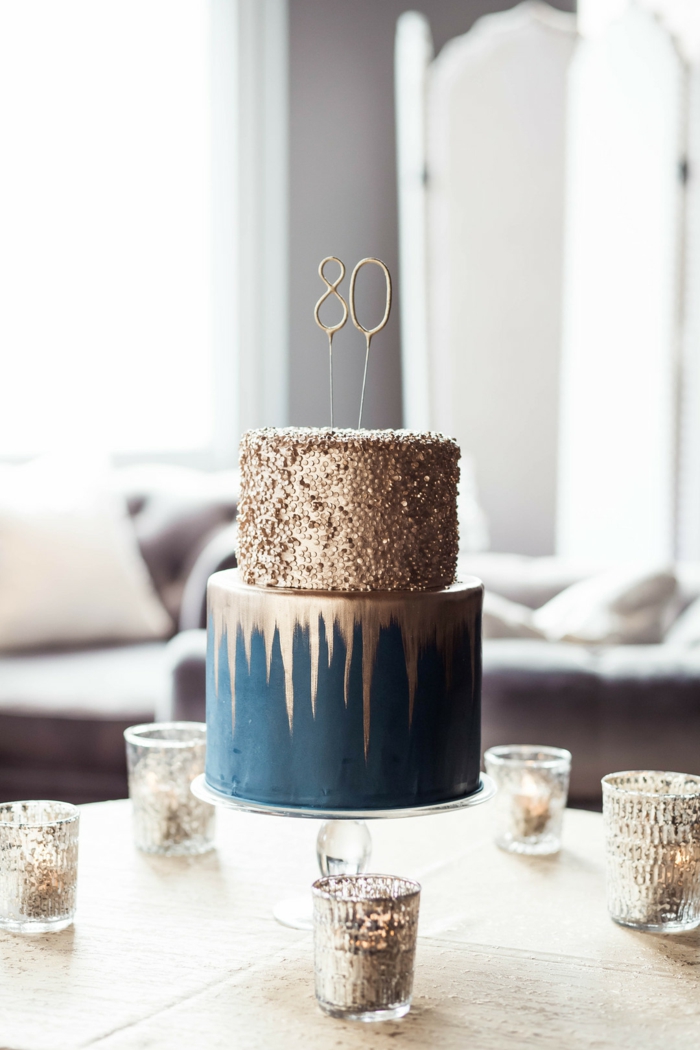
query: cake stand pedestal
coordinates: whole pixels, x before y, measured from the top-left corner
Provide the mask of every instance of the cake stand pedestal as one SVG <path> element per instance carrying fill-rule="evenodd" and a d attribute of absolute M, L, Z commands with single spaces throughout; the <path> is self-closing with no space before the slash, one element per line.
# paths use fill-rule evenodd
<path fill-rule="evenodd" d="M 267 805 L 226 795 L 213 789 L 206 783 L 205 774 L 201 774 L 192 782 L 191 791 L 202 801 L 224 808 L 266 815 L 324 820 L 317 839 L 317 855 L 322 875 L 337 874 L 358 874 L 365 871 L 371 855 L 371 837 L 365 821 L 434 815 L 468 808 L 489 801 L 496 793 L 495 783 L 483 772 L 477 790 L 461 798 L 431 805 L 382 810 L 322 810 L 300 807 Z M 298 929 L 310 930 L 313 926 L 310 895 L 282 900 L 273 909 L 274 918 L 283 925 Z"/>

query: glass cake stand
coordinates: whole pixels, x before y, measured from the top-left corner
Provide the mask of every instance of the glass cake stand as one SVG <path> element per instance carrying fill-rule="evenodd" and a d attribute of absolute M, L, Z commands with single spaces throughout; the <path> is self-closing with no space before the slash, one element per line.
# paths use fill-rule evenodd
<path fill-rule="evenodd" d="M 365 871 L 371 857 L 371 837 L 366 821 L 371 820 L 436 815 L 472 807 L 489 801 L 496 793 L 495 783 L 487 774 L 481 773 L 479 787 L 468 795 L 445 802 L 406 808 L 379 810 L 321 810 L 300 807 L 268 805 L 230 796 L 213 789 L 206 783 L 205 774 L 201 774 L 192 782 L 191 791 L 202 801 L 228 809 L 268 815 L 323 820 L 317 839 L 317 854 L 320 871 L 323 875 L 346 874 L 358 874 Z M 307 896 L 284 899 L 276 904 L 273 910 L 274 917 L 280 924 L 297 929 L 309 930 L 313 928 L 311 894 Z"/>

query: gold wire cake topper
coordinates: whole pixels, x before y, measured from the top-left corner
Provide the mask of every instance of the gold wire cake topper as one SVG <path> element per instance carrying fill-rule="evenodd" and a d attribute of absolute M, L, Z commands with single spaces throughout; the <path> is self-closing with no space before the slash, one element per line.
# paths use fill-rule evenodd
<path fill-rule="evenodd" d="M 365 336 L 366 352 L 359 412 L 358 429 L 362 429 L 362 419 L 370 350 L 372 338 L 386 326 L 390 314 L 392 299 L 392 285 L 390 273 L 386 265 L 379 259 L 368 257 L 358 262 L 352 271 L 349 295 L 350 305 L 349 309 L 354 325 Z M 346 270 L 344 264 L 339 258 L 331 256 L 323 259 L 319 266 L 318 272 L 327 289 L 315 305 L 314 316 L 317 324 L 328 335 L 329 351 L 330 393 L 330 409 L 331 431 L 334 426 L 333 401 L 333 369 L 332 342 L 334 334 L 344 327 L 348 317 L 348 305 L 339 292 L 338 287 L 344 278 Z M 384 274 L 386 285 L 386 297 L 384 314 L 378 325 L 371 329 L 366 329 L 357 318 L 355 298 L 355 288 L 357 275 L 362 267 L 368 264 L 378 265 Z M 324 325 L 320 318 L 320 307 L 331 295 L 335 296 L 342 305 L 343 315 L 339 323 L 333 326 Z M 340 273 L 336 281 L 329 281 L 324 272 L 325 266 L 330 261 L 336 262 L 340 268 Z"/>

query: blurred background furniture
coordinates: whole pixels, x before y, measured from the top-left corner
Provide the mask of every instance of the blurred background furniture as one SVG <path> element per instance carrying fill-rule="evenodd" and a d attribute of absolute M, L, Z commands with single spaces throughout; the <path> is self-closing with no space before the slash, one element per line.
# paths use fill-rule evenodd
<path fill-rule="evenodd" d="M 0 654 L 0 800 L 49 797 L 78 803 L 127 796 L 123 729 L 129 725 L 152 720 L 169 693 L 168 640 L 131 644 L 107 645 Z M 238 505 L 234 472 L 207 473 L 164 465 L 146 465 L 114 471 L 115 485 L 126 498 L 141 552 L 159 596 L 178 631 L 202 624 L 201 594 L 212 568 L 234 564 L 229 534 L 225 553 L 219 554 L 220 537 L 226 537 Z"/>
<path fill-rule="evenodd" d="M 700 646 L 670 644 L 585 646 L 571 643 L 509 638 L 484 640 L 482 748 L 508 742 L 552 743 L 572 750 L 571 800 L 575 806 L 601 806 L 600 778 L 611 771 L 640 768 L 700 771 Z M 534 558 L 486 553 L 465 559 L 462 568 L 481 576 L 488 591 L 536 609 L 565 589 L 595 571 L 599 567 L 557 557 Z M 700 563 L 675 565 L 679 588 L 677 609 L 679 614 L 700 596 Z"/>

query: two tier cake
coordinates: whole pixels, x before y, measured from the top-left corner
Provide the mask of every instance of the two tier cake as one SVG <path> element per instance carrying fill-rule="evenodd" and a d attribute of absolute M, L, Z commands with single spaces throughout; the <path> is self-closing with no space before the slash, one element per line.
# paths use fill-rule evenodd
<path fill-rule="evenodd" d="M 459 475 L 459 448 L 453 440 L 435 433 L 295 428 L 247 431 L 241 443 L 238 569 L 216 573 L 210 578 L 207 689 L 207 783 L 220 792 L 257 803 L 324 810 L 405 808 L 464 797 L 479 786 L 482 585 L 475 579 L 455 583 L 458 540 L 456 495 Z"/>

